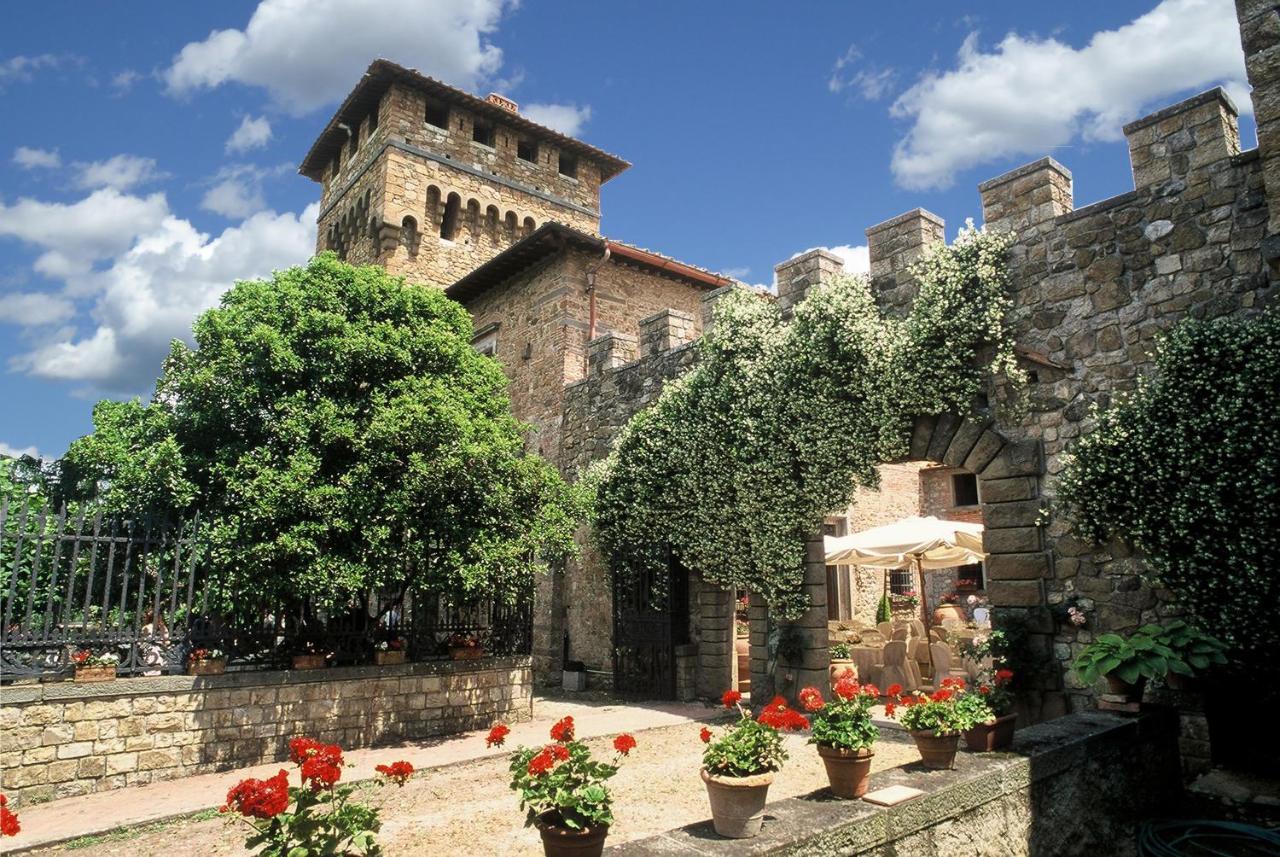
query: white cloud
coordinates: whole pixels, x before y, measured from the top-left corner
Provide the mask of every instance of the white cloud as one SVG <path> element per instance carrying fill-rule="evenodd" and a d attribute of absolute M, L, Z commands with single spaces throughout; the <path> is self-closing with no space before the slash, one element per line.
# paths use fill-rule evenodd
<path fill-rule="evenodd" d="M 12 162 L 26 170 L 37 169 L 54 169 L 61 166 L 61 159 L 58 150 L 45 150 L 23 146 L 19 146 L 14 152 Z"/>
<path fill-rule="evenodd" d="M 26 456 L 37 459 L 43 458 L 38 449 L 34 446 L 16 447 L 0 440 L 0 456 L 4 456 L 17 459 Z"/>
<path fill-rule="evenodd" d="M 36 327 L 65 322 L 74 315 L 75 310 L 72 302 L 64 297 L 42 292 L 29 292 L 0 295 L 0 321 L 27 327 Z"/>
<path fill-rule="evenodd" d="M 795 253 L 791 258 L 795 258 L 816 249 L 820 249 L 834 254 L 843 260 L 845 271 L 850 274 L 860 274 L 870 272 L 868 245 L 838 245 L 827 247 L 817 247 Z"/>
<path fill-rule="evenodd" d="M 507 10 L 516 4 L 510 0 L 261 0 L 244 29 L 214 30 L 204 40 L 185 45 L 163 73 L 169 92 L 179 95 L 232 82 L 267 88 L 277 107 L 298 116 L 339 99 L 349 91 L 373 57 L 384 57 L 470 90 L 496 73 L 502 62 L 502 51 L 488 40 Z"/>
<path fill-rule="evenodd" d="M 205 209 L 229 218 L 242 218 L 265 209 L 265 201 L 260 184 L 238 177 L 227 177 L 218 182 L 206 192 L 201 202 L 201 208 Z"/>
<path fill-rule="evenodd" d="M 889 94 L 895 83 L 898 74 L 891 68 L 882 69 L 870 64 L 855 70 L 855 67 L 862 58 L 862 54 L 856 45 L 851 45 L 844 55 L 836 60 L 828 80 L 828 88 L 830 92 L 838 94 L 850 89 L 854 90 L 863 98 L 869 101 L 878 100 Z"/>
<path fill-rule="evenodd" d="M 165 173 L 158 170 L 154 159 L 123 154 L 112 157 L 104 161 L 88 162 L 79 162 L 74 165 L 78 171 L 75 181 L 76 186 L 82 189 L 111 188 L 120 191 L 124 191 L 139 185 L 150 183 L 168 177 Z"/>
<path fill-rule="evenodd" d="M 226 152 L 239 153 L 263 147 L 272 139 L 272 128 L 268 119 L 264 116 L 254 118 L 246 115 L 227 141 L 225 145 Z"/>
<path fill-rule="evenodd" d="M 238 279 L 269 275 L 272 270 L 305 261 L 313 251 L 317 203 L 298 213 L 259 212 L 215 237 L 199 232 L 191 223 L 170 213 L 162 194 L 146 198 L 116 196 L 117 208 L 127 201 L 141 210 L 159 209 L 160 220 L 150 219 L 145 228 L 135 230 L 128 244 L 116 252 L 102 270 L 81 271 L 66 282 L 64 292 L 94 296 L 89 319 L 80 319 L 82 334 L 73 325 L 45 337 L 35 348 L 11 360 L 12 368 L 42 378 L 89 383 L 96 391 L 132 394 L 145 392 L 157 375 L 172 338 L 190 340 L 190 327 L 195 315 L 216 304 L 222 293 Z M 42 235 L 41 240 L 55 252 L 66 255 L 80 241 L 73 228 L 54 236 Z M 89 200 L 115 191 L 100 191 L 75 206 L 86 206 Z M 23 201 L 20 205 L 52 207 L 58 204 Z M 0 231 L 2 235 L 6 210 L 0 208 Z"/>
<path fill-rule="evenodd" d="M 1185 91 L 1224 82 L 1236 94 L 1246 93 L 1243 55 L 1232 0 L 1164 0 L 1151 11 L 1117 29 L 1095 33 L 1086 46 L 1076 49 L 1056 40 L 1009 34 L 990 52 L 983 52 L 972 32 L 961 47 L 955 70 L 927 74 L 893 103 L 892 115 L 912 121 L 912 127 L 896 147 L 891 164 L 898 184 L 908 188 L 948 187 L 958 171 L 979 164 L 1018 155 L 1040 155 L 1080 137 L 1086 140 L 1118 140 L 1123 123 L 1138 117 L 1155 103 Z M 1247 98 L 1237 101 L 1242 111 L 1252 109 Z"/>
<path fill-rule="evenodd" d="M 119 72 L 112 77 L 110 84 L 114 95 L 118 96 L 122 96 L 128 93 L 138 81 L 142 79 L 143 75 L 136 71 L 131 69 L 127 69 Z"/>
<path fill-rule="evenodd" d="M 556 104 L 534 103 L 521 107 L 521 113 L 524 117 L 568 136 L 577 136 L 583 126 L 591 117 L 591 106 L 579 106 L 571 104 Z"/>
<path fill-rule="evenodd" d="M 66 58 L 59 55 L 47 53 L 33 56 L 23 55 L 17 55 L 4 60 L 0 60 L 0 89 L 10 82 L 28 82 L 33 79 L 35 73 L 42 70 L 56 68 L 63 63 Z"/>

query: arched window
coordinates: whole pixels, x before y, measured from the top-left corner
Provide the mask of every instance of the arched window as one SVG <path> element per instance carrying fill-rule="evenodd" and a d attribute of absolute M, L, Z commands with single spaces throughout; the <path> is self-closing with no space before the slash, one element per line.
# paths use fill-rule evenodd
<path fill-rule="evenodd" d="M 459 214 L 461 205 L 460 196 L 456 193 L 450 193 L 447 199 L 441 223 L 440 238 L 453 241 L 457 234 Z"/>
<path fill-rule="evenodd" d="M 533 233 L 536 228 L 536 221 L 531 217 L 525 217 L 523 224 L 523 235 L 527 236 Z"/>
<path fill-rule="evenodd" d="M 412 216 L 406 216 L 402 222 L 400 233 L 400 244 L 405 247 L 409 257 L 416 257 L 419 245 L 419 238 L 417 222 Z"/>

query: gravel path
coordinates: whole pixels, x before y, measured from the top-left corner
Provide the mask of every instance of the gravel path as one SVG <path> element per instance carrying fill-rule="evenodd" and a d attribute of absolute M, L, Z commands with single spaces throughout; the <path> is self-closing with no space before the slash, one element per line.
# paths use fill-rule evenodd
<path fill-rule="evenodd" d="M 382 808 L 383 828 L 379 837 L 387 856 L 431 854 L 500 854 L 504 857 L 532 857 L 543 853 L 536 829 L 524 828 L 515 793 L 508 788 L 506 756 L 461 763 L 423 772 L 402 789 L 374 789 L 368 792 L 370 802 Z M 702 746 L 698 736 L 702 723 L 690 722 L 679 725 L 645 730 L 636 734 L 639 745 L 610 784 L 615 797 L 616 823 L 608 839 L 611 845 L 709 818 L 705 789 L 697 774 Z M 76 847 L 75 842 L 31 852 L 40 855 L 76 853 L 120 857 L 143 857 L 147 855 L 242 855 L 243 825 L 221 818 L 185 821 L 103 837 Z M 771 802 L 821 789 L 827 784 L 820 758 L 801 734 L 786 737 L 790 758 L 770 789 Z M 877 745 L 872 774 L 919 758 L 909 737 L 886 727 Z M 586 741 L 598 754 L 610 755 L 611 738 L 603 737 Z"/>

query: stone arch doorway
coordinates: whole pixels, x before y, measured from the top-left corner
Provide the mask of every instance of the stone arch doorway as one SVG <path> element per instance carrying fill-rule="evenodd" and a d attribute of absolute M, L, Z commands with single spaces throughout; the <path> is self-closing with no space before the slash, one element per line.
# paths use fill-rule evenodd
<path fill-rule="evenodd" d="M 1053 620 L 1047 608 L 1045 582 L 1052 568 L 1039 520 L 1045 463 L 1041 444 L 1035 440 L 1014 440 L 1001 433 L 987 414 L 919 416 L 913 423 L 908 453 L 899 461 L 925 461 L 961 469 L 976 476 L 984 527 L 986 593 L 998 627 L 1014 629 L 1023 661 L 1044 666 L 1024 679 L 1024 714 L 1032 722 L 1066 713 L 1060 674 L 1053 660 Z M 808 541 L 804 588 L 810 599 L 810 609 L 790 626 L 802 652 L 793 662 L 769 651 L 767 639 L 778 634 L 764 607 L 752 604 L 751 680 L 753 689 L 786 692 L 811 684 L 821 686 L 827 681 L 828 650 L 828 581 L 821 531 Z"/>

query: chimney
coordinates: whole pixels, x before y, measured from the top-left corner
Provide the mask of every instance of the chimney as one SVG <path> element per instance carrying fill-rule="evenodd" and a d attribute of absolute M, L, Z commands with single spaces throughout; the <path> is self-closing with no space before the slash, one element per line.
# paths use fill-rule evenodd
<path fill-rule="evenodd" d="M 514 101 L 500 94 L 491 92 L 485 100 L 489 103 L 499 107 L 510 112 L 518 114 L 519 110 L 518 104 Z"/>

